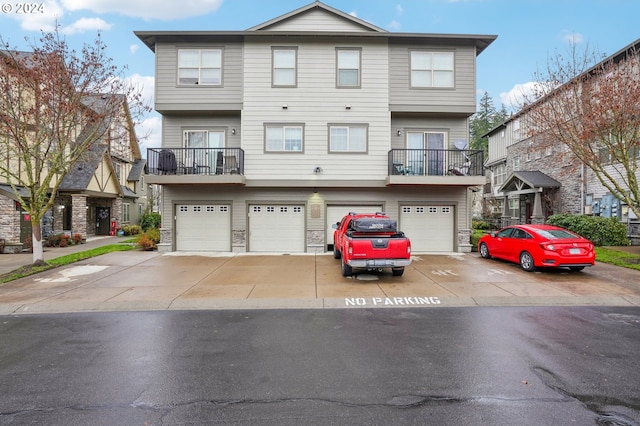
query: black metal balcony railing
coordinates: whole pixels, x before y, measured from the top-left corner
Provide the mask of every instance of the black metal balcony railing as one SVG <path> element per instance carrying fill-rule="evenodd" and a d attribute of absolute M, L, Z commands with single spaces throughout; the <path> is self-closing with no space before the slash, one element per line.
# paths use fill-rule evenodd
<path fill-rule="evenodd" d="M 149 148 L 147 151 L 147 164 L 149 173 L 159 175 L 190 175 L 194 174 L 203 175 L 207 175 L 244 174 L 244 151 L 239 148 Z"/>
<path fill-rule="evenodd" d="M 391 149 L 388 155 L 388 175 L 395 175 L 424 176 L 482 176 L 484 173 L 483 164 L 484 162 L 482 150 L 460 150 L 456 149 L 452 150 L 432 149 Z"/>

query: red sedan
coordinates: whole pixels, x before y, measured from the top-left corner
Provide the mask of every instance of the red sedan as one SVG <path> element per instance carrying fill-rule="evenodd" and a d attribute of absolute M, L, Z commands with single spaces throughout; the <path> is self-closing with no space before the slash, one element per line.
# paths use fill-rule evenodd
<path fill-rule="evenodd" d="M 483 258 L 489 258 L 493 257 L 517 263 L 526 271 L 532 272 L 537 267 L 567 267 L 573 271 L 580 271 L 586 266 L 592 266 L 595 262 L 594 244 L 587 239 L 560 227 L 549 225 L 533 225 L 518 225 L 508 226 L 490 234 L 483 236 L 478 243 L 478 251 Z"/>

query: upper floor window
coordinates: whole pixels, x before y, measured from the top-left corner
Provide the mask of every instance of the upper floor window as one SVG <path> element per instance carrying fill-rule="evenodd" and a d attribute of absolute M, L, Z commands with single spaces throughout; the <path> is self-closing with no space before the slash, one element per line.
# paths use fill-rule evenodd
<path fill-rule="evenodd" d="M 330 152 L 366 152 L 367 148 L 367 127 L 363 125 L 347 125 L 343 126 L 335 125 L 331 125 L 329 135 L 330 135 L 329 148 Z"/>
<path fill-rule="evenodd" d="M 303 148 L 303 125 L 267 125 L 265 128 L 265 150 L 268 152 L 301 152 Z"/>
<path fill-rule="evenodd" d="M 357 88 L 361 86 L 360 77 L 361 62 L 360 57 L 361 53 L 360 49 L 344 49 L 340 48 L 336 50 L 337 58 L 337 87 L 346 87 Z"/>
<path fill-rule="evenodd" d="M 452 88 L 454 85 L 454 56 L 453 52 L 436 51 L 411 51 L 411 87 L 418 88 Z"/>
<path fill-rule="evenodd" d="M 494 172 L 495 186 L 500 186 L 505 182 L 506 178 L 506 167 L 504 164 L 500 164 L 495 167 Z"/>
<path fill-rule="evenodd" d="M 178 84 L 187 85 L 222 85 L 222 49 L 180 49 L 178 52 Z"/>
<path fill-rule="evenodd" d="M 297 49 L 295 48 L 281 47 L 283 48 L 272 48 L 272 61 L 273 65 L 272 76 L 272 86 L 278 86 L 295 87 L 297 84 Z"/>

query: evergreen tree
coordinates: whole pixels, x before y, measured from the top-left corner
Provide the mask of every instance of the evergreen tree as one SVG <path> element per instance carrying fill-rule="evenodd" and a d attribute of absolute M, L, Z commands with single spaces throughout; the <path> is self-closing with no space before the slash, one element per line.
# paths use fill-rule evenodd
<path fill-rule="evenodd" d="M 488 148 L 488 139 L 481 137 L 493 128 L 506 120 L 508 112 L 503 104 L 499 113 L 494 106 L 492 98 L 485 92 L 480 100 L 478 110 L 470 120 L 470 149 L 483 149 L 486 159 Z"/>

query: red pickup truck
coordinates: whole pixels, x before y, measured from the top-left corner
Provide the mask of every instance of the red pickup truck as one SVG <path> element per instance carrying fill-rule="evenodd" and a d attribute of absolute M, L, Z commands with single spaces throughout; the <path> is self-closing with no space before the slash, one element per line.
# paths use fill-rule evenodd
<path fill-rule="evenodd" d="M 391 219 L 383 213 L 365 214 L 350 213 L 334 226 L 334 259 L 341 259 L 342 271 L 342 276 L 351 276 L 354 268 L 365 268 L 369 270 L 380 270 L 384 268 L 391 268 L 394 276 L 402 276 L 405 267 L 411 263 L 411 246 L 410 241 L 403 232 L 397 231 L 397 222 Z"/>

